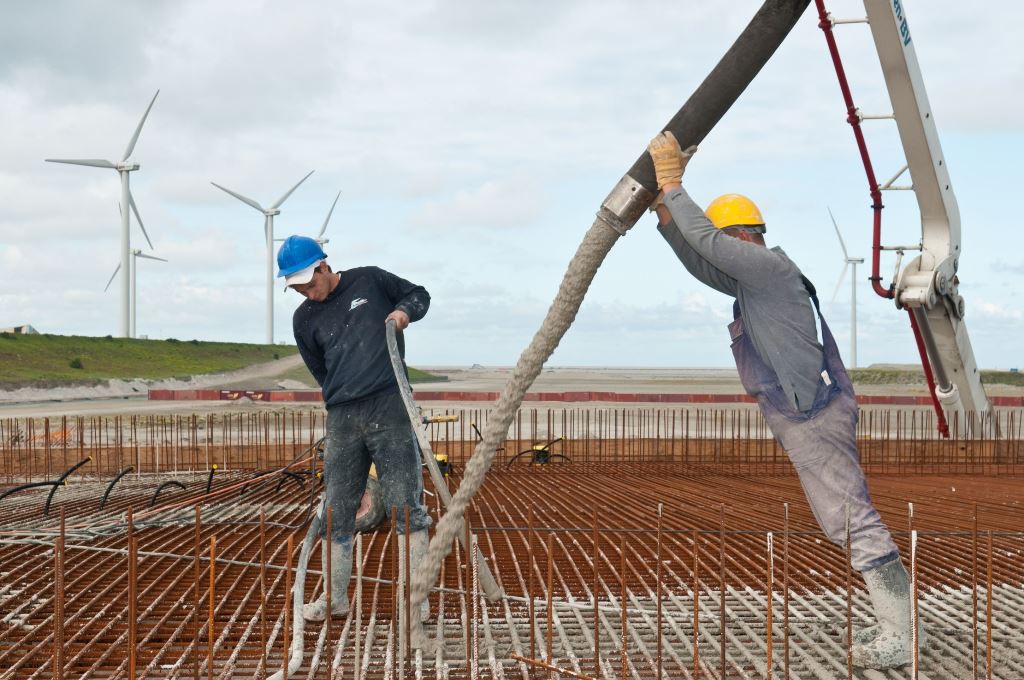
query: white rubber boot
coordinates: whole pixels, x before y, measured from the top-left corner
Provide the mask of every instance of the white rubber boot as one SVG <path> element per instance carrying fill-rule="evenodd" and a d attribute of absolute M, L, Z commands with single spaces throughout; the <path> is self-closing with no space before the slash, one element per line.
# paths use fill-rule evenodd
<path fill-rule="evenodd" d="M 876 624 L 855 630 L 854 630 L 852 638 L 854 645 L 862 645 L 870 642 L 876 638 L 881 631 L 881 625 Z"/>
<path fill-rule="evenodd" d="M 427 530 L 422 530 L 410 534 L 410 553 L 413 576 L 415 577 L 418 567 L 424 561 L 429 543 L 429 536 Z M 421 622 L 426 622 L 430 616 L 430 610 L 429 597 L 421 603 L 419 617 Z"/>
<path fill-rule="evenodd" d="M 332 618 L 344 618 L 349 612 L 348 589 L 352 568 L 352 546 L 351 541 L 347 543 L 330 542 L 331 556 L 331 571 L 330 575 L 332 592 L 331 614 Z M 313 622 L 323 622 L 327 614 L 326 587 L 319 599 L 313 602 L 303 605 L 303 616 L 306 621 Z M 328 542 L 325 538 L 321 540 L 321 557 L 323 574 L 327 575 L 327 552 Z"/>
<path fill-rule="evenodd" d="M 898 558 L 880 566 L 862 573 L 872 604 L 878 624 L 858 632 L 859 640 L 852 647 L 853 664 L 859 667 L 878 669 L 892 668 L 910 664 L 913 658 L 912 607 L 909 575 Z M 924 648 L 924 635 L 919 622 L 918 631 L 918 649 Z"/>
<path fill-rule="evenodd" d="M 412 617 L 410 624 L 411 639 L 410 644 L 411 648 L 421 650 L 425 656 L 434 654 L 437 648 L 437 641 L 427 636 L 423 623 L 429 616 L 429 600 L 424 600 L 416 616 Z M 410 569 L 414 577 L 425 557 L 429 541 L 429 535 L 427 530 L 420 530 L 409 534 L 410 554 Z M 404 536 L 399 536 L 399 567 L 401 592 L 405 592 L 405 576 Z M 404 619 L 401 624 L 404 633 Z"/>

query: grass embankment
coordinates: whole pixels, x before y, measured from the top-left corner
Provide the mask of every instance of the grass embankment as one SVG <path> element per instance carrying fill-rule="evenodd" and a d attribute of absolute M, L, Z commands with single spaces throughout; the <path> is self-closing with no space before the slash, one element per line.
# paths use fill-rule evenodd
<path fill-rule="evenodd" d="M 305 365 L 301 365 L 281 373 L 274 377 L 279 381 L 288 380 L 297 381 L 312 389 L 317 389 L 317 383 L 308 370 Z M 410 383 L 424 383 L 443 382 L 448 380 L 447 376 L 434 374 L 411 367 L 408 368 Z"/>
<path fill-rule="evenodd" d="M 894 384 L 925 385 L 925 379 L 922 369 L 898 369 L 869 367 L 849 370 L 852 381 L 856 384 Z M 981 375 L 983 383 L 990 385 L 998 384 L 1016 386 L 1024 386 L 1024 374 L 1019 372 L 986 370 L 982 370 Z"/>
<path fill-rule="evenodd" d="M 17 335 L 0 333 L 0 390 L 9 390 L 23 387 L 50 388 L 54 387 L 99 384 L 112 379 L 186 379 L 190 376 L 231 371 L 293 355 L 297 352 L 296 346 L 213 342 L 190 340 L 145 340 L 105 337 L 45 335 Z M 291 378 L 316 389 L 316 383 L 304 365 L 274 376 L 276 380 Z M 435 375 L 409 367 L 410 382 L 438 382 L 447 380 L 446 376 Z M 266 388 L 265 378 L 252 388 Z"/>
<path fill-rule="evenodd" d="M 412 367 L 408 367 L 409 379 L 410 383 L 442 382 L 448 380 L 448 377 L 443 375 L 434 374 L 418 369 Z"/>
<path fill-rule="evenodd" d="M 187 378 L 194 375 L 234 370 L 284 357 L 298 352 L 294 346 L 283 346 L 199 341 L 195 340 L 148 340 L 102 337 L 46 335 L 15 335 L 4 333 L 0 335 L 0 389 L 15 389 L 21 387 L 49 387 L 96 384 L 111 379 L 150 379 Z"/>

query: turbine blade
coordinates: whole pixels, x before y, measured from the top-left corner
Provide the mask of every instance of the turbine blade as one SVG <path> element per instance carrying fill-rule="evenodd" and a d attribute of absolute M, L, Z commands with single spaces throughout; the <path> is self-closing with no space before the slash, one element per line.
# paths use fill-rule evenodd
<path fill-rule="evenodd" d="M 120 267 L 120 262 L 116 267 L 106 285 L 103 292 L 106 292 L 119 271 Z"/>
<path fill-rule="evenodd" d="M 848 260 L 849 256 L 837 224 L 835 219 L 830 208 L 827 208 L 833 225 L 839 240 L 844 256 L 844 258 Z"/>
<path fill-rule="evenodd" d="M 316 240 L 320 240 L 323 236 L 330 220 L 334 209 L 339 199 L 340 199 L 341 192 L 340 189 L 330 209 L 319 233 Z"/>
<path fill-rule="evenodd" d="M 241 201 L 253 207 L 261 212 L 265 212 L 263 208 L 255 201 L 215 183 L 216 182 L 211 182 L 211 184 Z"/>
<path fill-rule="evenodd" d="M 169 261 L 166 259 L 151 255 L 145 254 L 140 252 L 136 254 L 136 257 L 167 262 Z"/>
<path fill-rule="evenodd" d="M 311 171 L 286 193 L 274 204 L 272 205 L 270 209 L 275 210 L 280 207 L 287 198 L 315 171 Z"/>
<path fill-rule="evenodd" d="M 849 266 L 849 262 L 846 262 L 843 268 L 832 297 L 830 303 L 830 304 L 834 304 L 839 291 L 843 283 Z"/>
<path fill-rule="evenodd" d="M 132 153 L 141 132 L 141 130 L 159 93 L 158 89 L 144 113 L 126 149 L 122 158 L 122 162 L 128 159 Z"/>
<path fill-rule="evenodd" d="M 151 249 L 153 249 L 153 245 L 146 231 L 132 194 L 129 191 L 129 200 L 131 209 L 137 219 L 139 226 Z"/>
<path fill-rule="evenodd" d="M 109 161 L 100 159 L 45 159 L 45 162 L 61 163 L 113 169 L 117 169 L 116 165 Z"/>

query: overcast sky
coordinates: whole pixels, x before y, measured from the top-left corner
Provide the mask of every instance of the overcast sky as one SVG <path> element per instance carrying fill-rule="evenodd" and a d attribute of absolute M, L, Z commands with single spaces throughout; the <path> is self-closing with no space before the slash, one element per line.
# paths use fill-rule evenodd
<path fill-rule="evenodd" d="M 327 232 L 329 261 L 337 270 L 373 263 L 427 287 L 434 299 L 428 316 L 409 331 L 409 359 L 418 365 L 511 365 L 536 331 L 568 262 L 604 196 L 722 55 L 761 3 L 756 1 L 562 2 L 411 0 L 401 2 L 82 2 L 8 3 L 0 29 L 0 326 L 29 323 L 44 333 L 102 335 L 118 332 L 118 283 L 102 291 L 119 259 L 118 179 L 112 170 L 43 163 L 47 157 L 119 159 L 153 92 L 161 90 L 134 153 L 133 194 L 161 262 L 139 261 L 137 332 L 152 337 L 262 342 L 265 334 L 265 247 L 260 213 L 209 185 L 212 180 L 268 206 L 311 169 L 316 173 L 287 200 L 275 222 L 277 235 L 316 234 L 338 189 L 343 194 Z M 964 234 L 960 277 L 975 354 L 981 367 L 1019 366 L 1024 328 L 1024 252 L 1018 196 L 1024 145 L 1024 55 L 1013 27 L 1024 24 L 1024 5 L 1007 0 L 979 5 L 952 0 L 905 0 L 906 10 L 960 208 Z M 768 66 L 707 139 L 687 172 L 687 187 L 701 204 L 733 190 L 753 197 L 767 218 L 769 243 L 781 245 L 818 286 L 843 352 L 849 347 L 850 282 L 829 305 L 843 259 L 826 210 L 831 205 L 853 256 L 869 257 L 871 216 L 866 184 L 813 5 Z M 549 363 L 556 365 L 728 366 L 729 300 L 689 278 L 656 231 L 649 215 L 617 244 L 593 284 L 580 315 Z M 866 266 L 858 269 L 859 364 L 916 360 L 906 315 L 871 293 Z M 838 37 L 858 104 L 870 114 L 891 110 L 866 25 L 841 26 Z M 920 221 L 911 195 L 887 196 L 884 229 L 887 243 L 915 242 Z M 879 179 L 886 179 L 904 163 L 892 122 L 874 122 L 867 132 Z M 300 297 L 275 287 L 275 341 L 292 342 L 289 318 Z M 832 0 L 837 17 L 864 15 L 861 2 Z M 132 247 L 149 248 L 133 223 Z M 895 261 L 883 259 L 883 275 L 889 280 Z"/>

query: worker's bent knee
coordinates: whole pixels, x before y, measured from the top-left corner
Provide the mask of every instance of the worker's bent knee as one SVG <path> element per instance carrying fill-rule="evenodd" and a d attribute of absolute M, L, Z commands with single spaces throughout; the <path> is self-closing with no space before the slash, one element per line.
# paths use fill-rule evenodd
<path fill-rule="evenodd" d="M 351 531 L 345 534 L 344 530 L 334 530 L 331 534 L 331 542 L 336 545 L 342 546 L 345 550 L 350 550 L 353 542 L 353 535 Z"/>
<path fill-rule="evenodd" d="M 418 503 L 409 506 L 409 526 L 410 532 L 414 532 L 428 529 L 432 524 L 432 520 L 428 513 L 424 505 Z M 405 505 L 395 507 L 397 514 L 395 518 L 397 527 L 399 533 L 404 533 L 405 527 Z M 388 508 L 389 519 L 392 508 Z"/>

